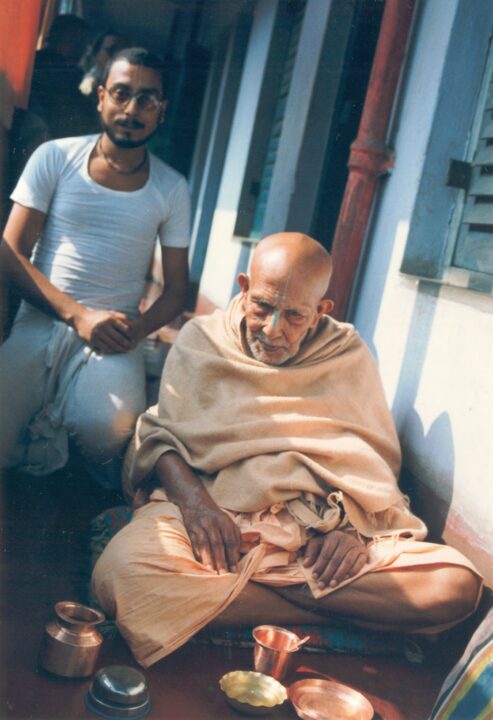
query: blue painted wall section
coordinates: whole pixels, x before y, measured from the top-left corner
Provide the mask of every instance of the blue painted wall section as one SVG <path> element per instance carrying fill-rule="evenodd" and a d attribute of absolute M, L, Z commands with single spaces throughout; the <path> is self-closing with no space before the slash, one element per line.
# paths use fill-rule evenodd
<path fill-rule="evenodd" d="M 434 121 L 429 139 L 423 174 L 418 192 L 401 269 L 402 272 L 427 278 L 440 279 L 446 263 L 449 225 L 459 190 L 445 186 L 445 182 L 450 159 L 465 159 L 467 144 L 481 85 L 493 19 L 493 3 L 461 0 L 458 6 L 447 54 Z"/>

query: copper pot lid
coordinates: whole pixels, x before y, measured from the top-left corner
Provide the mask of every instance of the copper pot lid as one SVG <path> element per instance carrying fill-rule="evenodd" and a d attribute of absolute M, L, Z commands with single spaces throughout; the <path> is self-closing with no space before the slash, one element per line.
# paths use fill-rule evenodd
<path fill-rule="evenodd" d="M 298 716 L 304 720 L 371 720 L 374 714 L 373 708 L 369 701 L 359 692 L 343 684 L 323 679 L 308 679 L 297 681 L 288 687 L 288 696 Z"/>

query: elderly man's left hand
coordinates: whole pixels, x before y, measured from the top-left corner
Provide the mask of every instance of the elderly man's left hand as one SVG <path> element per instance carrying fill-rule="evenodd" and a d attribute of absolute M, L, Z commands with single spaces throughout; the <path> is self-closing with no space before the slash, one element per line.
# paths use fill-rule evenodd
<path fill-rule="evenodd" d="M 312 575 L 317 581 L 320 589 L 327 587 L 335 587 L 343 581 L 356 575 L 364 566 L 368 558 L 366 547 L 355 534 L 338 530 L 334 530 L 324 535 L 318 535 L 310 539 L 306 545 L 303 563 L 305 567 L 313 566 Z"/>

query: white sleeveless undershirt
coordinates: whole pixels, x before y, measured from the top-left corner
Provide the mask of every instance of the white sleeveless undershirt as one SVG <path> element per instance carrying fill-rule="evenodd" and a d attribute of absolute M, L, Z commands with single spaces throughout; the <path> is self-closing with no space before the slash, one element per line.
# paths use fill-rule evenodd
<path fill-rule="evenodd" d="M 144 289 L 146 275 L 157 237 L 162 246 L 184 248 L 189 245 L 190 213 L 189 194 L 185 178 L 151 154 L 148 182 L 139 190 L 128 192 L 107 189 L 92 180 L 88 172 L 88 159 L 98 135 L 48 141 L 40 146 L 30 158 L 10 199 L 21 205 L 39 210 L 47 215 L 42 234 L 34 249 L 33 264 L 58 288 L 86 306 L 96 309 L 113 309 L 135 314 Z"/>

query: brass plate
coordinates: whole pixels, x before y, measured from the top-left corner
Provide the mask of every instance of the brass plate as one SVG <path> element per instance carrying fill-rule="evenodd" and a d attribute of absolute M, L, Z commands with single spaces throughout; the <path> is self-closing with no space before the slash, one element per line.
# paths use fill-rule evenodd
<path fill-rule="evenodd" d="M 349 687 L 336 682 L 320 679 L 308 679 L 295 682 L 288 689 L 288 696 L 294 707 L 298 716 L 304 720 L 371 720 L 374 714 L 373 707 L 363 695 Z"/>
<path fill-rule="evenodd" d="M 272 677 L 257 672 L 247 671 L 232 671 L 221 677 L 220 682 L 220 688 L 224 693 L 229 704 L 237 710 L 246 714 L 255 715 L 266 714 L 284 702 L 287 698 L 286 689 Z"/>

